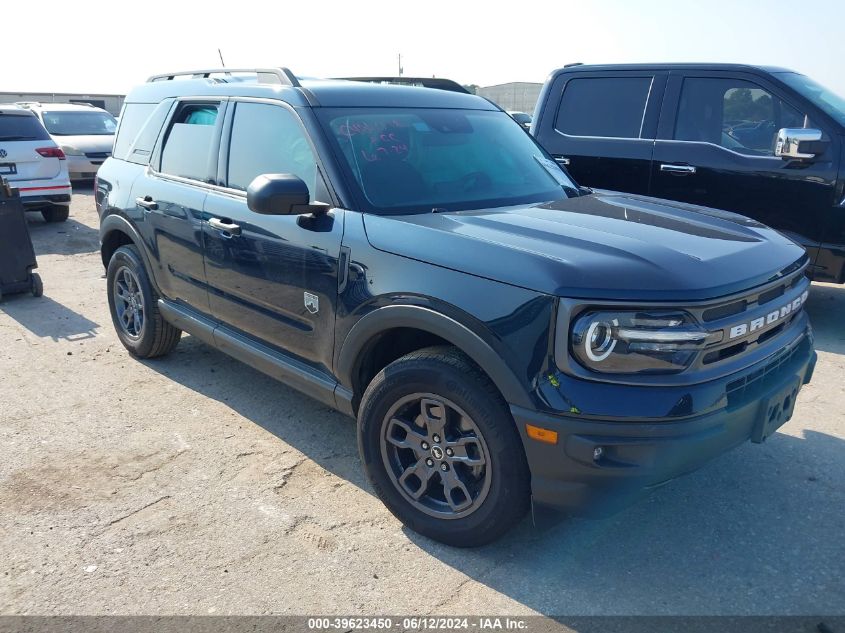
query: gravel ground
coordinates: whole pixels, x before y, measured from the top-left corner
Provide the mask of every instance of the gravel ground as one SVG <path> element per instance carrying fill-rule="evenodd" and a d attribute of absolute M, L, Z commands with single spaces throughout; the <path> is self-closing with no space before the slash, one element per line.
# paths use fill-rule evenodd
<path fill-rule="evenodd" d="M 813 383 L 801 392 L 794 418 L 764 445 L 746 444 L 690 476 L 664 486 L 637 505 L 606 521 L 569 519 L 538 529 L 527 520 L 499 543 L 478 550 L 452 550 L 405 530 L 371 493 L 357 457 L 354 422 L 186 336 L 169 358 L 139 363 L 128 356 L 115 337 L 106 307 L 104 278 L 98 252 L 97 220 L 90 188 L 75 195 L 69 222 L 50 226 L 32 214 L 30 224 L 45 288 L 44 298 L 9 297 L 0 306 L 0 510 L 0 614 L 532 614 L 845 614 L 845 318 L 845 286 L 814 285 L 808 305 L 818 334 L 819 363 Z"/>

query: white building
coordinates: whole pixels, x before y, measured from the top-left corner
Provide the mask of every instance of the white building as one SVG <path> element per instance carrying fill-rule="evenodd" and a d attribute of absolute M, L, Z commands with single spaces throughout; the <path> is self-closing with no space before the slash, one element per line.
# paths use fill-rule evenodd
<path fill-rule="evenodd" d="M 504 109 L 512 111 L 521 111 L 532 115 L 543 84 L 530 82 L 512 82 L 490 86 L 477 88 L 477 94 L 489 99 Z"/>

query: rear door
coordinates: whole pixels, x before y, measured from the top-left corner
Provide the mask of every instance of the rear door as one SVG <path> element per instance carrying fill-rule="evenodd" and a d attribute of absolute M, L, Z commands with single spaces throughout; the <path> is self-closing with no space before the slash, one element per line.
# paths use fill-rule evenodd
<path fill-rule="evenodd" d="M 319 169 L 317 154 L 295 109 L 279 102 L 243 99 L 232 102 L 224 131 L 219 178 L 222 186 L 209 193 L 204 206 L 207 221 L 204 225 L 206 268 L 213 316 L 241 334 L 295 356 L 326 372 L 330 372 L 334 341 L 334 327 L 338 282 L 338 261 L 343 231 L 343 210 L 333 210 L 324 215 L 274 216 L 256 214 L 247 207 L 246 190 L 254 178 L 262 174 L 289 173 L 298 176 L 308 185 L 312 200 L 331 201 Z"/>
<path fill-rule="evenodd" d="M 536 135 L 541 144 L 567 169 L 579 184 L 595 187 L 644 194 L 648 192 L 653 146 L 666 72 L 637 71 L 574 72 L 560 74 L 552 87 Z"/>
<path fill-rule="evenodd" d="M 827 214 L 833 205 L 837 172 L 838 142 L 816 121 L 810 119 L 799 105 L 778 86 L 755 74 L 731 71 L 685 71 L 672 74 L 669 81 L 654 152 L 651 195 L 737 212 L 780 230 L 808 248 L 816 248 L 822 238 Z M 785 161 L 773 155 L 777 130 L 785 127 L 795 128 L 810 127 L 821 129 L 830 144 L 824 155 L 811 162 Z"/>
<path fill-rule="evenodd" d="M 210 188 L 214 184 L 222 123 L 226 102 L 218 99 L 187 99 L 178 102 L 157 146 L 147 172 L 136 180 L 132 188 L 135 222 L 155 256 L 157 267 L 155 275 L 166 297 L 205 313 L 209 312 L 207 285 L 204 267 L 202 232 L 204 204 Z"/>
<path fill-rule="evenodd" d="M 25 110 L 18 111 L 0 110 L 0 176 L 12 182 L 19 181 L 42 180 L 56 178 L 60 173 L 62 164 L 55 144 L 36 116 Z"/>

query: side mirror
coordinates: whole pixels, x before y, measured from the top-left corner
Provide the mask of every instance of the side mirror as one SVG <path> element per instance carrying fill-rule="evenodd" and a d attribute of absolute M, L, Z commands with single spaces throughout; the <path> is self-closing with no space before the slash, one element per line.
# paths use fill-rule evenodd
<path fill-rule="evenodd" d="M 247 206 L 253 212 L 265 215 L 296 215 L 325 212 L 329 209 L 329 205 L 324 203 L 309 204 L 310 198 L 308 187 L 303 180 L 292 174 L 263 174 L 255 178 L 247 188 Z"/>
<path fill-rule="evenodd" d="M 775 149 L 775 156 L 786 159 L 809 160 L 824 152 L 826 144 L 822 140 L 822 131 L 815 129 L 793 128 L 783 128 L 778 131 Z"/>

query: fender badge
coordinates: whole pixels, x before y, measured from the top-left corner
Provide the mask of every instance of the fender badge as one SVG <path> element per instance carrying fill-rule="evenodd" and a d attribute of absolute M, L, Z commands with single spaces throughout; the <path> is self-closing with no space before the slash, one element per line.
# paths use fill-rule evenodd
<path fill-rule="evenodd" d="M 307 310 L 312 314 L 316 314 L 319 310 L 319 300 L 318 296 L 308 292 L 304 292 L 304 304 Z"/>

